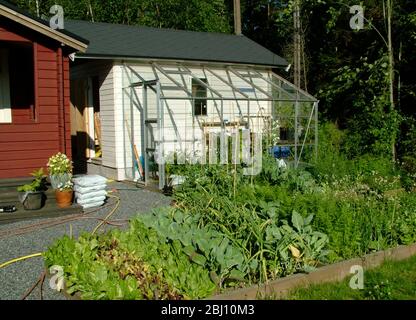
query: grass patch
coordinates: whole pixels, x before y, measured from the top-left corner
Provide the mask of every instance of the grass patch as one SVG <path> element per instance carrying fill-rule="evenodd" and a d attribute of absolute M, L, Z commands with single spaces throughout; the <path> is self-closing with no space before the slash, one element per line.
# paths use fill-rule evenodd
<path fill-rule="evenodd" d="M 406 260 L 400 261 L 387 261 L 379 267 L 364 272 L 364 289 L 360 290 L 354 290 L 350 288 L 349 283 L 352 276 L 340 282 L 316 285 L 312 285 L 306 288 L 299 288 L 294 291 L 286 298 L 296 300 L 416 300 L 416 255 Z"/>

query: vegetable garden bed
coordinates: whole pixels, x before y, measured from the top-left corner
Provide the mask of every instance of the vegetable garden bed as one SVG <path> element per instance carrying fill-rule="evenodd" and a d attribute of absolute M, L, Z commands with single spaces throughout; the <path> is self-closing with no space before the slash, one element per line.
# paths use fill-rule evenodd
<path fill-rule="evenodd" d="M 278 169 L 274 160 L 264 157 L 263 171 L 258 177 L 246 177 L 241 174 L 241 168 L 224 166 L 185 166 L 178 168 L 177 173 L 187 177 L 186 182 L 174 194 L 175 207 L 159 209 L 131 220 L 129 231 L 115 230 L 103 235 L 84 235 L 77 240 L 66 237 L 60 240 L 44 254 L 47 267 L 54 265 L 63 266 L 69 294 L 79 293 L 83 299 L 198 299 L 210 297 L 228 290 L 264 283 L 297 273 L 310 273 L 318 267 L 389 248 L 416 242 L 416 195 L 407 191 L 391 193 L 385 191 L 402 188 L 397 172 L 381 172 L 378 162 L 366 164 L 364 171 L 359 164 L 355 165 L 353 174 L 333 177 L 314 171 Z M 371 165 L 379 166 L 373 169 Z"/>

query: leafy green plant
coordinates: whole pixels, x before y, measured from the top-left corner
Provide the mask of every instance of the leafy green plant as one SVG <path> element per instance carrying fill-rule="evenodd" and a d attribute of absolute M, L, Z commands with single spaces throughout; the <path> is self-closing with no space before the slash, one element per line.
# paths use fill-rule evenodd
<path fill-rule="evenodd" d="M 283 275 L 306 270 L 313 267 L 319 259 L 324 259 L 324 253 L 320 256 L 318 252 L 323 252 L 323 247 L 310 245 L 325 235 L 318 233 L 310 236 L 312 215 L 305 225 L 305 229 L 299 224 L 294 228 L 282 218 L 296 216 L 298 214 L 280 204 L 288 201 L 288 197 L 284 198 L 290 192 L 298 194 L 313 192 L 308 186 L 317 187 L 309 173 L 295 170 L 282 170 L 278 168 L 275 160 L 266 157 L 268 164 L 263 169 L 262 176 L 256 178 L 254 186 L 244 182 L 245 177 L 239 176 L 233 180 L 226 172 L 226 168 L 216 167 L 214 176 L 211 168 L 200 171 L 196 170 L 187 176 L 186 182 L 174 195 L 178 207 L 195 219 L 198 225 L 224 234 L 244 255 L 244 266 L 238 269 L 250 282 L 266 281 Z M 290 248 L 303 249 L 299 257 L 295 257 L 290 254 Z M 232 185 L 234 181 L 238 182 L 234 196 L 232 192 Z M 273 187 L 268 184 L 273 182 L 280 186 Z M 295 217 L 292 221 L 301 221 Z M 316 260 L 310 256 L 316 255 Z M 302 239 L 300 243 L 295 239 Z M 326 245 L 327 241 L 321 242 Z"/>
<path fill-rule="evenodd" d="M 136 220 L 131 222 L 131 228 L 127 233 L 117 230 L 105 235 L 96 236 L 85 234 L 76 240 L 65 237 L 57 241 L 44 255 L 46 266 L 59 265 L 64 267 L 66 285 L 70 294 L 79 292 L 83 299 L 190 299 L 201 298 L 212 294 L 216 287 L 210 278 L 209 273 L 197 264 L 193 263 L 175 242 L 171 245 L 166 244 L 156 231 L 148 229 L 141 221 Z"/>
<path fill-rule="evenodd" d="M 18 192 L 36 192 L 43 191 L 45 190 L 46 182 L 46 177 L 44 174 L 43 168 L 41 168 L 37 170 L 31 173 L 31 174 L 34 178 L 34 179 L 31 184 L 27 184 L 19 187 L 17 189 Z"/>
<path fill-rule="evenodd" d="M 181 249 L 189 258 L 193 262 L 202 266 L 210 271 L 211 279 L 220 287 L 236 281 L 244 281 L 249 268 L 248 267 L 246 258 L 240 248 L 232 243 L 225 235 L 211 228 L 197 226 L 199 218 L 195 216 L 188 215 L 179 210 L 173 209 L 161 209 L 155 210 L 149 214 L 141 216 L 138 219 L 144 222 L 147 226 L 156 230 L 159 234 L 165 236 L 169 242 L 179 241 Z"/>

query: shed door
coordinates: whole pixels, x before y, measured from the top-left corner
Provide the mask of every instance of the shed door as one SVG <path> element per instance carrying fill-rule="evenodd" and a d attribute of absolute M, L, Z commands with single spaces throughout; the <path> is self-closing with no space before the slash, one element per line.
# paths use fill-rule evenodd
<path fill-rule="evenodd" d="M 0 49 L 0 123 L 12 123 L 11 114 L 10 89 L 9 71 L 8 62 L 8 53 L 7 49 Z"/>

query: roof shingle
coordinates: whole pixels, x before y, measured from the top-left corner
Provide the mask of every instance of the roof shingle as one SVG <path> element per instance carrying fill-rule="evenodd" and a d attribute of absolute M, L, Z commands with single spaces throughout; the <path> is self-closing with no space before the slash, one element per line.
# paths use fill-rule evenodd
<path fill-rule="evenodd" d="M 246 37 L 234 35 L 218 33 L 184 31 L 169 29 L 162 29 L 140 26 L 131 26 L 118 24 L 100 23 L 72 20 L 65 20 L 65 29 L 84 38 L 89 40 L 89 47 L 84 55 L 96 57 L 131 58 L 165 59 L 174 60 L 185 60 L 263 65 L 278 67 L 285 66 L 289 63 L 284 59 Z"/>

